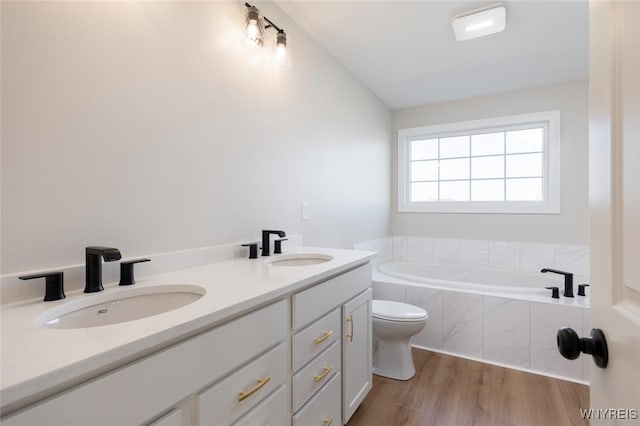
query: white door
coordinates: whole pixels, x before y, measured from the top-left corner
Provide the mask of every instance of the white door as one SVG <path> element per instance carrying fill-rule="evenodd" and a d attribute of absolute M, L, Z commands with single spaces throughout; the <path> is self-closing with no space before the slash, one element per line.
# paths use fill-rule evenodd
<path fill-rule="evenodd" d="M 592 416 L 592 424 L 616 424 L 610 420 L 616 418 L 640 416 L 640 2 L 632 1 L 590 0 L 590 64 L 589 68 L 590 128 L 590 189 L 591 243 L 591 326 L 602 329 L 606 337 L 609 351 L 609 363 L 606 370 L 591 366 L 591 408 L 597 410 Z"/>
<path fill-rule="evenodd" d="M 342 308 L 343 316 L 343 423 L 345 425 L 372 387 L 372 324 L 371 315 L 372 291 L 370 289 L 345 303 Z"/>

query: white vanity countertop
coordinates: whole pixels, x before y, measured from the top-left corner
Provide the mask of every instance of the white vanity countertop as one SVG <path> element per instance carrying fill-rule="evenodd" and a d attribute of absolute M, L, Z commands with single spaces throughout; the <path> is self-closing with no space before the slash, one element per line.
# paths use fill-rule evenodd
<path fill-rule="evenodd" d="M 147 318 L 105 326 L 74 329 L 58 329 L 44 328 L 36 324 L 36 318 L 43 313 L 60 305 L 97 295 L 78 292 L 68 294 L 66 299 L 46 303 L 39 299 L 3 305 L 0 312 L 2 325 L 1 370 L 0 397 L 3 414 L 150 353 L 268 302 L 364 263 L 375 256 L 375 252 L 303 247 L 286 253 L 321 253 L 331 255 L 333 259 L 325 263 L 303 266 L 270 266 L 264 260 L 273 261 L 276 257 L 252 259 L 236 259 L 137 279 L 136 287 L 170 284 L 188 284 L 202 286 L 207 292 L 201 299 L 178 309 Z M 132 288 L 106 284 L 104 293 L 122 291 Z"/>

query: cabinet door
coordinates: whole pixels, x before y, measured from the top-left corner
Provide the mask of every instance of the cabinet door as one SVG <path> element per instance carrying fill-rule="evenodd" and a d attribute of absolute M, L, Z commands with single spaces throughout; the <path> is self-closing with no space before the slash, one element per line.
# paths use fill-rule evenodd
<path fill-rule="evenodd" d="M 371 308 L 372 292 L 370 288 L 343 305 L 343 411 L 343 425 L 347 422 L 368 393 L 372 386 L 372 331 Z"/>

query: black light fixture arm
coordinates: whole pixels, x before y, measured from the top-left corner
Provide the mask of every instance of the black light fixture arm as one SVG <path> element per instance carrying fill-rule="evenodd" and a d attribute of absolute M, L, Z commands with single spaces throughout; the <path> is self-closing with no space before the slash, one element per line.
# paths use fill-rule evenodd
<path fill-rule="evenodd" d="M 265 28 L 273 27 L 275 29 L 280 33 L 284 32 L 284 30 L 279 27 L 272 21 L 265 16 L 263 16 L 263 19 L 270 25 L 266 25 Z M 245 6 L 248 8 L 254 7 L 254 6 L 246 2 L 245 1 Z"/>

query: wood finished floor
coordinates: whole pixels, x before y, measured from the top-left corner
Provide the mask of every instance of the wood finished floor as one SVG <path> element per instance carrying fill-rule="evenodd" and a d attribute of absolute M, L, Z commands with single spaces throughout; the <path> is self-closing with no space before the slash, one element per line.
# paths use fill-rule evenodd
<path fill-rule="evenodd" d="M 589 408 L 589 390 L 588 386 L 427 351 L 414 349 L 413 353 L 417 374 L 410 380 L 405 382 L 374 376 L 373 388 L 350 420 L 347 426 L 431 426 L 504 425 L 539 426 L 588 425 L 588 421 L 581 419 L 579 408 Z"/>

